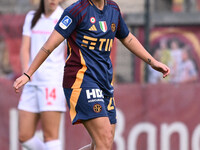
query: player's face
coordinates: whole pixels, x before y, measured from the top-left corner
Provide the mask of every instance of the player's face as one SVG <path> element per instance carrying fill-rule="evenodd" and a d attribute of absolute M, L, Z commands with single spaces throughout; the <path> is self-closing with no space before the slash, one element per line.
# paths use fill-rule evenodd
<path fill-rule="evenodd" d="M 45 7 L 47 11 L 54 11 L 57 7 L 59 4 L 59 2 L 62 0 L 44 0 Z"/>

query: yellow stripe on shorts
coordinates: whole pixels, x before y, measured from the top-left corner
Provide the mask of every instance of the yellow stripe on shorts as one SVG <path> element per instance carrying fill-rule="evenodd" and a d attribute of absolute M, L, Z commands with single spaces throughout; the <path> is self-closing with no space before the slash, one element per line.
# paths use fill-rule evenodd
<path fill-rule="evenodd" d="M 71 92 L 70 103 L 70 113 L 71 121 L 73 121 L 77 113 L 75 109 L 76 105 L 77 105 L 78 99 L 80 95 L 82 89 L 80 88 L 76 89 L 73 89 L 72 94 Z"/>

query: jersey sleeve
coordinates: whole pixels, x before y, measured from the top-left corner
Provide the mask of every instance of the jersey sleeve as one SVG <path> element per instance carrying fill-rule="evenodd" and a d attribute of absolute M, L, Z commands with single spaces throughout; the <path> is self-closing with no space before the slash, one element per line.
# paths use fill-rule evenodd
<path fill-rule="evenodd" d="M 61 16 L 61 17 L 55 27 L 55 30 L 58 32 L 66 39 L 69 37 L 76 27 L 77 25 L 77 18 L 76 18 L 70 13 L 70 9 L 66 8 L 68 9 L 65 9 L 65 10 Z"/>
<path fill-rule="evenodd" d="M 119 39 L 122 39 L 128 36 L 129 32 L 128 28 L 121 15 L 121 13 L 119 13 L 118 24 L 117 31 L 115 36 Z"/>
<path fill-rule="evenodd" d="M 34 12 L 35 11 L 31 11 L 29 12 L 28 12 L 25 18 L 25 21 L 24 22 L 22 35 L 31 36 L 31 23 L 33 18 Z"/>

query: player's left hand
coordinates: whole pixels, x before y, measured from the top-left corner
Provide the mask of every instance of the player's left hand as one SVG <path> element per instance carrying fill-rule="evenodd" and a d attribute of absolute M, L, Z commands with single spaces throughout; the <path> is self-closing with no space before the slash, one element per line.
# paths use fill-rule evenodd
<path fill-rule="evenodd" d="M 161 72 L 162 74 L 163 72 L 163 78 L 167 77 L 170 73 L 170 68 L 168 67 L 164 64 L 160 62 L 157 61 L 155 62 L 150 66 L 157 71 Z"/>

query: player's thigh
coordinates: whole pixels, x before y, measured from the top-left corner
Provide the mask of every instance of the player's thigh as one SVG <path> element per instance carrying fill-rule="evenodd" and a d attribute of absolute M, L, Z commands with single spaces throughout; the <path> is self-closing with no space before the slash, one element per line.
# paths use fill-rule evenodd
<path fill-rule="evenodd" d="M 40 117 L 41 116 L 37 113 L 29 112 L 23 110 L 19 110 L 19 139 L 22 143 L 23 142 L 33 137 L 35 132 L 38 121 Z"/>
<path fill-rule="evenodd" d="M 21 141 L 25 141 L 32 137 L 34 134 L 36 129 L 37 123 L 39 119 L 39 108 L 38 106 L 36 93 L 37 89 L 36 86 L 29 85 L 25 85 L 22 92 L 18 106 L 19 112 L 19 140 Z"/>
<path fill-rule="evenodd" d="M 43 132 L 44 133 L 44 137 L 45 141 L 53 140 L 54 139 L 58 139 L 59 128 L 60 124 L 61 114 L 62 114 L 61 112 L 53 111 L 43 111 L 45 112 L 41 112 L 41 120 Z"/>
<path fill-rule="evenodd" d="M 111 143 L 112 144 L 114 138 L 115 128 L 115 124 L 110 124 L 110 121 L 108 117 L 97 117 L 99 118 L 90 119 L 92 120 L 83 121 L 83 124 L 92 138 L 93 142 L 97 144 L 98 143 L 103 143 L 101 142 L 107 139 L 109 139 L 109 140 Z"/>

